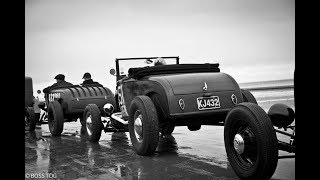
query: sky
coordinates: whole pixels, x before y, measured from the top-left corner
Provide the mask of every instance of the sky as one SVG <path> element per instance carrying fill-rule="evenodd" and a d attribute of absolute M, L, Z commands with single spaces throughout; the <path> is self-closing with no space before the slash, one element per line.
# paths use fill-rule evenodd
<path fill-rule="evenodd" d="M 229 74 L 239 83 L 271 80 L 292 79 L 295 66 L 295 0 L 290 0 L 25 0 L 25 75 L 32 77 L 34 91 L 45 88 L 55 82 L 54 77 L 60 73 L 66 75 L 66 81 L 76 84 L 82 83 L 82 77 L 85 72 L 90 72 L 93 79 L 115 91 L 115 77 L 109 74 L 109 70 L 115 67 L 115 58 L 131 57 L 166 56 L 180 56 L 180 63 L 219 63 L 221 72 Z"/>

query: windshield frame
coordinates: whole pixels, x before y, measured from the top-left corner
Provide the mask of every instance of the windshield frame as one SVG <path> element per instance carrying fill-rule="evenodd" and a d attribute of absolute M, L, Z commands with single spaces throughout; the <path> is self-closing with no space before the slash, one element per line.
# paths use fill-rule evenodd
<path fill-rule="evenodd" d="M 179 64 L 179 60 L 180 60 L 179 56 L 166 56 L 164 57 L 143 57 L 127 58 L 116 58 L 116 81 L 117 81 L 123 78 L 123 75 L 120 74 L 120 63 L 118 62 L 122 61 L 126 61 L 141 60 L 151 60 L 151 61 L 150 64 L 154 62 L 152 60 L 154 60 L 158 58 L 163 58 L 164 60 L 169 59 L 174 59 L 176 60 L 176 64 Z"/>

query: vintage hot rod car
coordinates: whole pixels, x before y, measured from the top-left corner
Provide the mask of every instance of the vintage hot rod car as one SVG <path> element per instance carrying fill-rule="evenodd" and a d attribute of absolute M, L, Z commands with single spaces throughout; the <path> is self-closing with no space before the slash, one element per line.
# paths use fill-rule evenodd
<path fill-rule="evenodd" d="M 98 87 L 91 88 L 77 86 L 52 90 L 48 96 L 48 113 L 49 125 L 52 135 L 61 135 L 64 121 L 80 117 L 91 142 L 99 141 L 102 131 L 129 131 L 131 142 L 136 153 L 140 155 L 152 155 L 158 146 L 159 136 L 170 135 L 174 130 L 175 126 L 187 126 L 190 131 L 200 130 L 202 125 L 217 125 L 224 126 L 224 134 L 225 146 L 228 159 L 236 174 L 243 179 L 270 179 L 277 168 L 278 159 L 295 156 L 278 156 L 278 151 L 282 150 L 295 153 L 294 134 L 287 133 L 274 128 L 274 126 L 286 129 L 295 127 L 290 125 L 294 119 L 294 112 L 291 108 L 283 104 L 274 104 L 267 113 L 258 105 L 254 96 L 247 90 L 241 89 L 236 81 L 229 75 L 220 71 L 219 63 L 193 64 L 179 64 L 179 56 L 170 57 L 160 57 L 166 61 L 166 65 L 155 65 L 151 64 L 159 57 L 125 58 L 115 58 L 116 69 L 111 69 L 110 73 L 116 77 L 116 91 L 114 95 L 108 88 Z M 276 132 L 291 136 L 291 143 L 282 142 L 277 139 Z"/>
<path fill-rule="evenodd" d="M 85 86 L 75 85 L 64 87 L 57 87 L 50 90 L 50 92 L 45 94 L 45 98 L 47 106 L 49 106 L 45 110 L 43 104 L 40 108 L 47 111 L 47 116 L 50 133 L 54 136 L 59 136 L 63 131 L 64 122 L 68 122 L 77 121 L 79 118 L 82 125 L 87 128 L 85 132 L 88 134 L 89 141 L 95 142 L 99 140 L 101 135 L 102 126 L 103 118 L 106 114 L 103 110 L 103 105 L 108 104 L 115 105 L 114 95 L 111 90 L 106 87 L 99 85 Z M 87 120 L 84 123 L 83 119 Z"/>

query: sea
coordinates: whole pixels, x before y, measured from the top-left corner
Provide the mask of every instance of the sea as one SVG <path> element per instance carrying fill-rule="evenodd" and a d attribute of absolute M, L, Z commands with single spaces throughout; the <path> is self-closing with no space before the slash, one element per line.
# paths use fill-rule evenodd
<path fill-rule="evenodd" d="M 239 83 L 240 88 L 248 90 L 253 94 L 256 99 L 258 103 L 267 103 L 271 105 L 272 104 L 281 101 L 290 106 L 294 109 L 294 80 L 292 79 L 285 79 L 281 80 L 277 80 L 265 81 L 253 82 Z M 269 105 L 265 107 L 269 108 Z"/>
<path fill-rule="evenodd" d="M 294 80 L 292 79 L 284 79 L 280 80 L 273 80 L 267 81 L 249 82 L 239 83 L 240 88 L 246 89 L 249 90 L 259 90 L 276 89 L 289 89 L 294 87 Z"/>
<path fill-rule="evenodd" d="M 267 93 L 268 91 L 275 90 L 290 90 L 290 88 L 293 92 L 294 86 L 294 80 L 292 79 L 284 79 L 280 80 L 273 80 L 265 81 L 249 82 L 245 82 L 239 83 L 239 87 L 243 89 L 249 90 L 250 92 L 253 91 L 264 91 L 264 93 Z M 44 94 L 42 92 L 40 95 L 35 93 L 37 92 L 35 90 L 34 94 L 36 98 L 38 96 L 43 102 L 44 98 Z M 274 92 L 278 92 L 280 91 L 276 91 Z"/>

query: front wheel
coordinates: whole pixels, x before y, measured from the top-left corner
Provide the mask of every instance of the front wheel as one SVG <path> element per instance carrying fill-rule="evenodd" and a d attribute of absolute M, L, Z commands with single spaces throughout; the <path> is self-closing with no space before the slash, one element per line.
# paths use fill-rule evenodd
<path fill-rule="evenodd" d="M 150 155 L 154 153 L 158 145 L 159 139 L 159 129 L 157 112 L 155 107 L 152 101 L 149 97 L 145 96 L 138 96 L 133 99 L 130 108 L 129 118 L 129 122 L 128 126 L 130 135 L 133 147 L 137 154 L 145 156 L 146 155 Z"/>
<path fill-rule="evenodd" d="M 83 127 L 85 127 L 85 132 L 87 135 L 90 142 L 98 142 L 101 136 L 102 127 L 103 125 L 101 121 L 101 114 L 99 109 L 97 105 L 95 104 L 88 104 L 85 109 L 84 111 L 83 122 Z"/>
<path fill-rule="evenodd" d="M 275 171 L 278 160 L 278 150 L 276 133 L 270 119 L 264 110 L 256 104 L 252 103 L 240 103 L 230 110 L 226 118 L 224 130 L 224 138 L 226 151 L 229 162 L 236 174 L 242 179 L 270 179 Z"/>
<path fill-rule="evenodd" d="M 64 121 L 64 117 L 63 110 L 59 102 L 57 101 L 53 101 L 52 103 L 51 101 L 48 107 L 48 121 L 49 129 L 53 137 L 54 136 L 60 136 L 63 130 Z"/>

